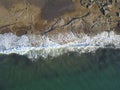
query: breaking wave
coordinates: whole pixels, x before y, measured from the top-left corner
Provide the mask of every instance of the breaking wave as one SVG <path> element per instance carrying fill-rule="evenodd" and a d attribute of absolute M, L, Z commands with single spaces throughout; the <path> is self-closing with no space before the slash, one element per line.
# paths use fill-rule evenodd
<path fill-rule="evenodd" d="M 48 36 L 42 35 L 44 36 L 38 35 L 24 35 L 19 37 L 11 33 L 1 34 L 0 35 L 0 54 L 8 54 L 15 53 L 21 55 L 27 55 L 28 57 L 29 58 L 34 60 L 40 57 L 47 58 L 48 56 L 55 57 L 56 57 L 65 53 L 70 52 L 76 52 L 81 53 L 90 52 L 94 52 L 99 48 L 104 48 L 109 47 L 116 48 L 120 48 L 120 35 L 116 35 L 113 31 L 109 32 L 103 32 L 92 37 L 93 36 L 89 36 L 85 34 L 78 35 L 80 36 L 74 34 L 70 32 L 70 33 L 59 34 L 57 35 Z"/>

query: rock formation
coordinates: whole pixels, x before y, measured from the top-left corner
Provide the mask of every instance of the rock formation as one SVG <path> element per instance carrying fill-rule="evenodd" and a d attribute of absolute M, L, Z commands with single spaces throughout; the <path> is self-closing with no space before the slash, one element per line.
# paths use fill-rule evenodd
<path fill-rule="evenodd" d="M 118 35 L 120 32 L 120 0 L 0 0 L 0 33 L 2 34 L 10 32 L 19 36 L 26 34 L 36 34 L 45 35 L 43 34 L 50 36 L 53 34 L 63 33 L 67 32 L 71 32 L 79 36 L 79 33 L 84 33 L 90 35 L 95 35 L 103 31 L 110 31 L 112 30 L 117 32 Z"/>

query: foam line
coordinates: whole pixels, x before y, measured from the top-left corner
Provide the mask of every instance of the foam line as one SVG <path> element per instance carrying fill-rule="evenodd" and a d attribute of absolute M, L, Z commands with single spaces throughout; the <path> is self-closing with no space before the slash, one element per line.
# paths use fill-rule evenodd
<path fill-rule="evenodd" d="M 105 48 L 107 46 L 111 46 L 115 48 L 120 48 L 120 35 L 116 35 L 113 31 L 109 32 L 103 32 L 95 36 L 91 37 L 90 36 L 81 34 L 81 37 L 79 37 L 75 36 L 72 32 L 68 33 L 61 34 L 49 36 L 31 35 L 24 35 L 20 37 L 19 37 L 11 33 L 4 34 L 0 34 L 0 54 L 8 54 L 15 53 L 21 55 L 26 55 L 31 59 L 36 59 L 40 57 L 44 57 L 45 58 L 49 56 L 54 57 L 58 56 L 64 53 L 70 52 L 71 51 L 75 51 L 79 53 L 92 52 L 99 48 Z"/>

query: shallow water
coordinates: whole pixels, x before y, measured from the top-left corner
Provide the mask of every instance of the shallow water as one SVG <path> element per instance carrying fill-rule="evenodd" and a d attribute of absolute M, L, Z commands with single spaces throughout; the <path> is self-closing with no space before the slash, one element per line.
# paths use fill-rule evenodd
<path fill-rule="evenodd" d="M 120 50 L 118 49 L 100 49 L 95 52 L 97 53 L 87 53 L 81 54 L 81 55 L 75 52 L 70 52 L 66 54 L 53 58 L 49 56 L 49 57 L 45 59 L 41 58 L 35 62 L 31 62 L 26 56 L 22 56 L 14 54 L 8 55 L 1 55 L 0 58 L 0 90 L 120 90 Z"/>

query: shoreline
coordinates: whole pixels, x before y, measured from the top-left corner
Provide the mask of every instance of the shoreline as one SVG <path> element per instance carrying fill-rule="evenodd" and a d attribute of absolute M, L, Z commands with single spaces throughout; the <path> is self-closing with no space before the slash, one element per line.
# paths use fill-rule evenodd
<path fill-rule="evenodd" d="M 1 35 L 0 33 L 0 37 L 3 37 L 0 40 L 0 54 L 11 54 L 13 53 L 21 55 L 25 55 L 29 58 L 34 60 L 40 57 L 47 58 L 49 56 L 55 57 L 71 51 L 74 52 L 74 51 L 80 53 L 90 52 L 94 52 L 96 50 L 100 48 L 105 48 L 109 47 L 114 48 L 120 48 L 120 35 L 116 35 L 113 31 L 110 32 L 102 32 L 101 34 L 97 34 L 96 36 L 91 37 L 87 35 L 83 35 L 82 37 L 78 38 L 77 36 L 69 34 L 65 36 L 60 37 L 61 34 L 60 33 L 56 39 L 56 37 L 53 39 L 54 36 L 52 37 L 53 38 L 45 36 L 43 40 L 43 37 L 39 36 L 40 38 L 39 37 L 34 35 L 34 38 L 31 41 L 31 37 L 33 37 L 33 36 L 30 37 L 29 35 L 27 36 L 24 35 L 20 37 L 18 37 L 15 35 L 10 33 Z M 32 43 L 36 43 L 39 42 L 38 46 L 32 46 Z M 66 41 L 68 43 L 61 44 L 57 42 L 63 42 Z M 9 36 L 9 40 L 8 38 Z M 63 39 L 64 41 L 62 41 Z"/>

